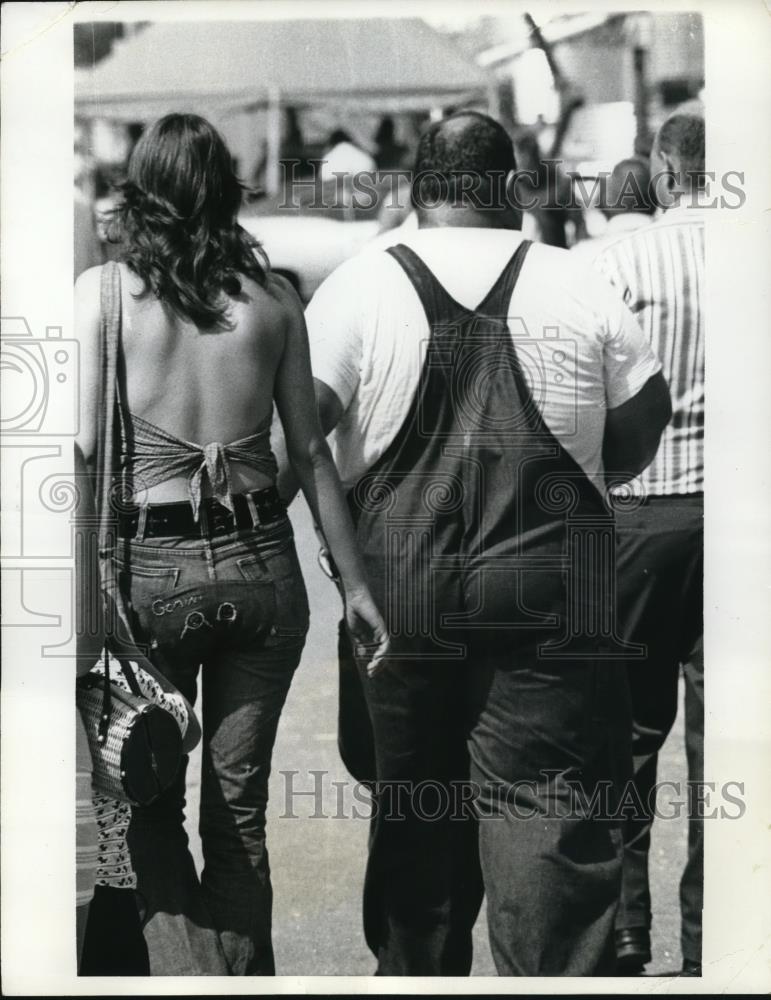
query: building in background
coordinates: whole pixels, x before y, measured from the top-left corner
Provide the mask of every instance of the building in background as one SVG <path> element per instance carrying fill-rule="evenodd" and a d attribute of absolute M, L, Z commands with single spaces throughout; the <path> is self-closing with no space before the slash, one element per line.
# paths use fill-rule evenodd
<path fill-rule="evenodd" d="M 696 12 L 642 12 L 628 13 L 576 13 L 553 17 L 536 26 L 542 39 L 538 39 L 525 16 L 481 19 L 458 39 L 467 55 L 473 53 L 479 64 L 495 73 L 498 82 L 499 106 L 511 127 L 531 126 L 538 129 L 543 147 L 548 148 L 563 111 L 562 102 L 566 90 L 582 101 L 572 111 L 560 149 L 566 168 L 586 174 L 611 169 L 616 162 L 635 153 L 647 154 L 651 136 L 664 118 L 676 105 L 700 95 L 704 86 L 704 37 L 702 16 Z"/>

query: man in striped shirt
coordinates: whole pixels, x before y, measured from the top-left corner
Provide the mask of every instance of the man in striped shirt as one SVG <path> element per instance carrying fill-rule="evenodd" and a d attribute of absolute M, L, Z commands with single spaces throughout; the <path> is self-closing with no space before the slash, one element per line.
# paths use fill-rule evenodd
<path fill-rule="evenodd" d="M 652 171 L 663 213 L 658 220 L 604 248 L 594 263 L 617 288 L 642 327 L 660 361 L 672 396 L 673 418 L 663 434 L 655 460 L 635 482 L 636 503 L 628 513 L 617 515 L 619 619 L 625 640 L 645 646 L 645 659 L 628 663 L 634 719 L 633 744 L 637 813 L 626 821 L 622 897 L 616 924 L 616 945 L 620 968 L 633 975 L 650 959 L 651 907 L 648 880 L 648 855 L 655 804 L 657 756 L 676 718 L 679 670 L 682 665 L 686 685 L 685 716 L 690 803 L 687 864 L 680 885 L 683 974 L 701 975 L 702 824 L 692 782 L 703 782 L 703 560 L 704 310 L 704 216 L 700 204 L 704 165 L 704 113 L 688 107 L 667 119 L 657 134 L 652 153 Z"/>

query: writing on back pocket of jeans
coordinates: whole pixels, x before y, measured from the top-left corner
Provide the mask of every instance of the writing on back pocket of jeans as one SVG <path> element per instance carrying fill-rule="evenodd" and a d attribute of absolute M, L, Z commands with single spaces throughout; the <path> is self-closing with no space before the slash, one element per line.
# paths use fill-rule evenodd
<path fill-rule="evenodd" d="M 199 593 L 194 593 L 181 597 L 169 598 L 159 597 L 152 601 L 151 608 L 153 615 L 161 617 L 179 610 L 187 609 L 195 607 L 203 601 L 203 594 Z"/>

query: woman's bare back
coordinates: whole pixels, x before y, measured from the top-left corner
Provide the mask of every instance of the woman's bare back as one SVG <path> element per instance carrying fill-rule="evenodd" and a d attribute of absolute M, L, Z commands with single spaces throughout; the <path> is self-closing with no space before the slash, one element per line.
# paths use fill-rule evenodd
<path fill-rule="evenodd" d="M 230 301 L 225 324 L 207 331 L 164 307 L 154 295 L 145 293 L 142 281 L 121 263 L 123 314 L 123 347 L 126 363 L 126 401 L 130 412 L 184 440 L 203 445 L 216 441 L 226 444 L 252 434 L 272 412 L 275 375 L 283 350 L 289 315 L 283 297 L 283 285 L 271 277 L 263 288 L 249 278 L 242 278 L 242 293 Z M 271 485 L 267 475 L 233 461 L 231 468 L 234 493 Z M 188 496 L 186 479 L 178 477 L 152 487 L 144 498 L 151 503 L 182 499 Z"/>

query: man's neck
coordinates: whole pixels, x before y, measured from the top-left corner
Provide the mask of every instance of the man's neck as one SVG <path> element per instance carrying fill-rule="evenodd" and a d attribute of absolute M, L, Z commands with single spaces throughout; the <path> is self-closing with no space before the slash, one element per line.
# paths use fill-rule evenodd
<path fill-rule="evenodd" d="M 441 209 L 418 212 L 418 229 L 452 228 L 499 229 L 516 230 L 521 229 L 521 214 L 513 210 L 502 210 L 479 211 L 464 209 Z"/>

